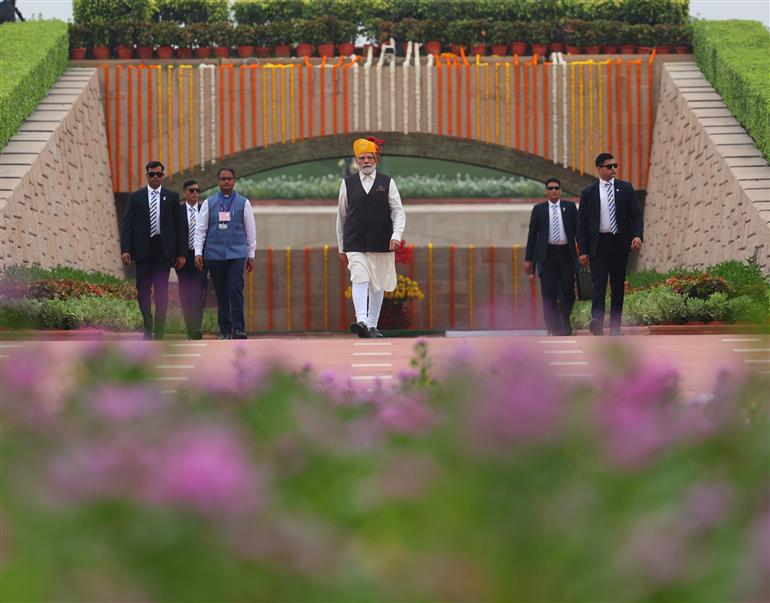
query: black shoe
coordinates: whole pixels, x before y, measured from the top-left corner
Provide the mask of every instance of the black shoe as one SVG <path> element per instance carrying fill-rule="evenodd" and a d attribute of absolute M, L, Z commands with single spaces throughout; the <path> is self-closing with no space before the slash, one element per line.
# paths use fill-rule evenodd
<path fill-rule="evenodd" d="M 194 340 L 201 340 L 203 337 L 202 330 L 198 329 L 191 332 L 189 339 Z"/>
<path fill-rule="evenodd" d="M 232 336 L 229 334 L 220 334 L 219 338 L 217 339 L 222 340 L 228 340 L 232 339 Z"/>
<path fill-rule="evenodd" d="M 372 338 L 382 338 L 384 337 L 382 333 L 375 327 L 370 327 L 369 330 L 369 337 Z"/>
<path fill-rule="evenodd" d="M 622 336 L 623 334 L 618 326 L 610 329 L 610 335 L 613 336 Z"/>
<path fill-rule="evenodd" d="M 600 321 L 596 319 L 592 319 L 589 324 L 588 328 L 591 333 L 596 336 L 603 336 L 603 326 Z"/>
<path fill-rule="evenodd" d="M 365 322 L 357 322 L 351 323 L 350 328 L 351 333 L 357 333 L 359 338 L 369 338 L 369 330 Z"/>
<path fill-rule="evenodd" d="M 234 339 L 242 340 L 247 339 L 247 333 L 243 331 L 235 331 L 232 337 Z"/>
<path fill-rule="evenodd" d="M 153 338 L 153 337 L 152 333 L 146 332 L 144 332 L 143 335 L 143 340 L 147 341 L 148 340 L 152 340 Z"/>
<path fill-rule="evenodd" d="M 564 329 L 559 335 L 564 336 L 572 336 L 572 329 L 570 328 L 566 328 L 568 329 Z"/>

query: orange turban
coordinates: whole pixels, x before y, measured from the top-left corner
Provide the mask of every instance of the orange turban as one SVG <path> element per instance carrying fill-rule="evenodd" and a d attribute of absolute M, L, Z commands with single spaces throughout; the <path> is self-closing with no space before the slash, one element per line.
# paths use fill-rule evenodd
<path fill-rule="evenodd" d="M 380 154 L 380 145 L 382 145 L 384 141 L 373 137 L 369 137 L 365 139 L 361 138 L 355 140 L 353 144 L 354 156 L 358 157 L 361 153 L 369 153 Z"/>

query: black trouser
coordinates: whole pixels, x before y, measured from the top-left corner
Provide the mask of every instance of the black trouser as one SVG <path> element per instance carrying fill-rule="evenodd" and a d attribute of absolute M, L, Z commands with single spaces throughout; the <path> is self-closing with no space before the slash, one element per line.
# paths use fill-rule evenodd
<path fill-rule="evenodd" d="M 194 263 L 194 253 L 191 249 L 187 255 L 185 266 L 180 270 L 176 270 L 178 276 L 180 300 L 188 337 L 195 337 L 200 334 L 202 325 L 203 311 L 205 300 L 205 286 L 206 276 L 204 272 L 196 269 Z"/>
<path fill-rule="evenodd" d="M 243 298 L 245 258 L 227 260 L 206 260 L 217 297 L 218 305 L 218 321 L 221 335 L 231 335 L 236 332 L 245 332 L 244 305 Z"/>
<path fill-rule="evenodd" d="M 548 245 L 546 259 L 540 266 L 541 289 L 543 301 L 543 311 L 546 324 L 550 333 L 555 334 L 571 334 L 570 316 L 575 300 L 574 279 L 575 261 L 567 245 Z"/>
<path fill-rule="evenodd" d="M 609 278 L 611 292 L 610 329 L 620 329 L 624 299 L 624 283 L 629 253 L 629 249 L 624 236 L 600 232 L 597 253 L 590 260 L 593 291 L 592 296 L 592 318 L 603 324 L 605 315 L 605 300 L 607 284 Z"/>
<path fill-rule="evenodd" d="M 168 304 L 168 281 L 171 261 L 164 257 L 160 235 L 150 238 L 150 250 L 148 256 L 145 260 L 136 262 L 136 284 L 138 296 L 138 303 L 143 317 L 145 337 L 163 338 L 164 327 Z M 152 307 L 153 295 L 155 300 L 155 319 L 153 322 Z"/>

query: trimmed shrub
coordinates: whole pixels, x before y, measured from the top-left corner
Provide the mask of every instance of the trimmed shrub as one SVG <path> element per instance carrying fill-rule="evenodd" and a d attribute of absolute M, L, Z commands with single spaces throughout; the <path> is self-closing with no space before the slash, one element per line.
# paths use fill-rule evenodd
<path fill-rule="evenodd" d="M 95 21 L 105 21 L 109 22 L 126 19 L 136 21 L 149 20 L 157 8 L 154 0 L 73 0 L 73 17 L 75 23 L 89 23 Z"/>
<path fill-rule="evenodd" d="M 746 322 L 756 324 L 763 324 L 768 318 L 766 306 L 746 294 L 728 300 L 728 315 L 731 320 L 737 322 Z"/>
<path fill-rule="evenodd" d="M 736 295 L 748 295 L 760 302 L 767 303 L 767 289 L 770 284 L 769 280 L 763 273 L 761 269 L 752 259 L 745 262 L 731 260 L 719 263 L 707 269 L 707 274 L 725 279 L 733 288 Z"/>
<path fill-rule="evenodd" d="M 721 292 L 728 293 L 733 289 L 730 285 L 724 278 L 705 274 L 695 274 L 697 275 L 679 276 L 675 276 L 666 280 L 666 284 L 675 292 L 683 295 L 689 298 L 699 298 L 704 300 L 710 297 L 714 293 Z"/>
<path fill-rule="evenodd" d="M 43 326 L 40 314 L 43 303 L 39 300 L 27 299 L 4 299 L 0 298 L 0 328 L 9 329 L 29 329 L 40 328 Z"/>
<path fill-rule="evenodd" d="M 729 109 L 745 128 L 765 157 L 770 161 L 770 62 L 770 34 L 759 21 L 737 20 L 722 21 L 696 21 L 693 26 L 693 41 L 695 58 L 701 70 L 723 99 Z"/>
<path fill-rule="evenodd" d="M 68 266 L 57 266 L 53 268 L 43 268 L 37 263 L 30 266 L 20 265 L 11 265 L 4 268 L 0 274 L 0 280 L 29 282 L 50 279 L 67 279 L 101 285 L 112 285 L 121 286 L 127 282 L 117 277 L 97 271 L 87 271 Z"/>
<path fill-rule="evenodd" d="M 706 301 L 706 306 L 709 317 L 708 321 L 726 321 L 729 317 L 729 301 L 727 293 L 713 293 Z"/>
<path fill-rule="evenodd" d="M 187 24 L 192 23 L 204 23 L 228 20 L 228 7 L 227 0 L 156 0 L 157 11 L 155 16 L 162 21 L 174 21 Z"/>
<path fill-rule="evenodd" d="M 1 150 L 23 122 L 35 109 L 40 101 L 68 66 L 68 29 L 66 23 L 58 21 L 30 21 L 28 22 L 11 22 L 0 25 L 0 109 L 0 148 Z"/>

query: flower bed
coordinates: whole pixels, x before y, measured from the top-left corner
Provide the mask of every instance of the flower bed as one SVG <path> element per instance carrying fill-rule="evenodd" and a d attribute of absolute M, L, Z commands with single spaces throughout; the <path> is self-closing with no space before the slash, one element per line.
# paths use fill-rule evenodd
<path fill-rule="evenodd" d="M 136 342 L 115 347 L 98 343 L 74 349 L 66 363 L 43 346 L 3 361 L 3 453 L 2 490 L 3 562 L 0 566 L 1 600 L 134 601 L 673 601 L 682 602 L 764 600 L 767 591 L 770 518 L 767 495 L 768 445 L 767 384 L 719 375 L 709 392 L 690 399 L 680 394 L 674 370 L 635 362 L 607 363 L 592 383 L 577 388 L 558 383 L 531 349 L 503 349 L 481 375 L 459 358 L 440 375 L 433 374 L 426 342 L 418 341 L 412 370 L 402 373 L 393 389 L 354 385 L 308 368 L 298 375 L 266 368 L 259 357 L 236 355 L 232 371 L 195 372 L 189 387 L 170 397 L 154 381 L 160 351 Z"/>
<path fill-rule="evenodd" d="M 664 274 L 653 271 L 644 271 L 628 275 L 623 317 L 623 324 L 628 326 L 717 322 L 763 324 L 770 324 L 770 288 L 767 278 L 752 261 L 742 262 L 731 260 L 710 267 L 704 271 L 692 271 L 677 269 Z M 576 302 L 571 319 L 575 329 L 586 329 L 591 318 L 590 302 Z"/>

